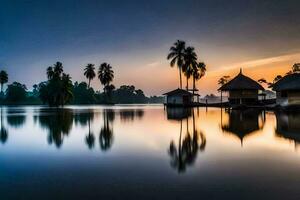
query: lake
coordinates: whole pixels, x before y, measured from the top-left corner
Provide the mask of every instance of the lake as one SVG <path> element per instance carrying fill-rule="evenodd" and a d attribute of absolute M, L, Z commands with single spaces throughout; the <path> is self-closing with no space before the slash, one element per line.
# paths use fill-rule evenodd
<path fill-rule="evenodd" d="M 255 110 L 229 111 L 215 108 L 183 109 L 166 109 L 159 105 L 126 105 L 109 107 L 97 106 L 70 106 L 63 109 L 52 109 L 44 107 L 2 107 L 1 112 L 0 153 L 0 199 L 165 199 L 300 199 L 300 151 L 298 147 L 300 140 L 300 113 L 268 112 Z"/>

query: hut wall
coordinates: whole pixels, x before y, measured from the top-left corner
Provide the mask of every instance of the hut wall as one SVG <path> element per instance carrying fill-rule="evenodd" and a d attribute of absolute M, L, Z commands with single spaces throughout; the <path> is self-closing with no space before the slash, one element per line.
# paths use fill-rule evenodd
<path fill-rule="evenodd" d="M 287 94 L 286 96 L 285 93 L 283 93 L 279 91 L 277 91 L 276 94 L 276 103 L 279 105 L 286 104 L 284 103 L 288 102 Z"/>
<path fill-rule="evenodd" d="M 289 91 L 287 95 L 288 95 L 288 103 L 291 105 L 300 105 L 300 91 Z"/>
<path fill-rule="evenodd" d="M 256 90 L 235 90 L 233 91 L 229 91 L 229 98 L 233 99 L 237 98 L 235 99 L 245 98 L 254 99 L 258 99 L 258 91 Z"/>
<path fill-rule="evenodd" d="M 183 104 L 183 97 L 181 96 L 177 96 L 173 95 L 175 96 L 168 96 L 167 99 L 167 103 L 170 104 Z"/>

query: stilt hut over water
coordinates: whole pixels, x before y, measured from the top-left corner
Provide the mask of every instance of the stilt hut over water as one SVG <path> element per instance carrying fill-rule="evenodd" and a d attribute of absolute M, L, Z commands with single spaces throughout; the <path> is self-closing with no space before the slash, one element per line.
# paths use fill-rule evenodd
<path fill-rule="evenodd" d="M 295 73 L 293 74 L 287 75 L 274 84 L 273 89 L 275 92 L 276 90 L 276 102 L 278 105 L 285 106 L 299 106 L 300 104 L 300 75 L 299 73 Z"/>
<path fill-rule="evenodd" d="M 228 92 L 229 94 L 228 100 L 231 105 L 241 104 L 246 105 L 252 105 L 258 103 L 259 90 L 260 91 L 264 91 L 264 88 L 258 83 L 254 80 L 244 75 L 243 74 L 241 69 L 240 73 L 230 81 L 219 88 L 219 91 L 224 92 Z"/>
<path fill-rule="evenodd" d="M 178 87 L 178 89 L 162 94 L 165 95 L 165 104 L 169 106 L 188 106 L 192 105 L 193 101 L 193 94 L 187 91 L 188 90 L 179 89 Z"/>

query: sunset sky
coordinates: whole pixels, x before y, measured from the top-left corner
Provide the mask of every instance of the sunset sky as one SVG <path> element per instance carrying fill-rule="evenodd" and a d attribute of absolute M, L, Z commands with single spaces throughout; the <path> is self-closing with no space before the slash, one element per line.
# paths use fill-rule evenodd
<path fill-rule="evenodd" d="M 216 93 L 217 86 L 217 79 L 224 75 L 234 76 L 242 67 L 244 73 L 257 80 L 263 77 L 270 81 L 278 74 L 283 74 L 288 71 L 295 62 L 300 62 L 300 1 L 296 0 L 235 0 L 209 0 L 205 1 L 195 0 L 144 0 L 68 1 L 26 1 L 18 0 L 6 1 L 0 0 L 0 69 L 8 70 L 10 81 L 25 83 L 31 90 L 33 83 L 38 83 L 46 79 L 46 68 L 58 61 L 62 61 L 66 73 L 71 75 L 73 81 L 84 81 L 83 68 L 88 63 L 93 63 L 97 66 L 103 62 L 108 62 L 113 66 L 115 73 L 114 83 L 117 87 L 123 84 L 132 84 L 141 89 L 148 95 L 159 95 L 171 89 L 177 88 L 179 83 L 177 68 L 170 68 L 169 63 L 166 59 L 170 46 L 178 39 L 185 40 L 187 44 L 195 47 L 200 61 L 205 61 L 208 70 L 206 76 L 197 84 L 201 94 Z M 95 89 L 101 89 L 99 81 L 95 79 L 92 83 Z"/>

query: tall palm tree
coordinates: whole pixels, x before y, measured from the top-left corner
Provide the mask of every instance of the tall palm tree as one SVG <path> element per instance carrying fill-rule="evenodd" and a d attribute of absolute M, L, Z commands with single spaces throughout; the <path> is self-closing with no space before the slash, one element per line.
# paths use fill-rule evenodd
<path fill-rule="evenodd" d="M 3 93 L 3 85 L 8 82 L 8 75 L 6 71 L 2 70 L 0 72 L 0 79 L 1 89 L 1 93 Z"/>
<path fill-rule="evenodd" d="M 113 72 L 112 67 L 111 65 L 106 63 L 102 63 L 99 67 L 98 73 L 98 77 L 101 83 L 104 87 L 104 92 L 108 92 L 106 90 L 110 84 L 113 80 L 114 76 L 114 70 Z"/>
<path fill-rule="evenodd" d="M 61 105 L 64 105 L 65 103 L 69 103 L 72 98 L 73 98 L 72 85 L 73 87 L 70 75 L 68 74 L 63 73 L 62 77 L 61 100 Z"/>
<path fill-rule="evenodd" d="M 182 89 L 182 68 L 184 63 L 185 47 L 185 42 L 180 40 L 177 40 L 170 48 L 169 53 L 167 57 L 168 61 L 169 60 L 171 59 L 170 64 L 171 67 L 174 67 L 175 63 L 177 66 L 179 71 L 180 81 L 180 89 Z"/>
<path fill-rule="evenodd" d="M 54 74 L 53 67 L 49 66 L 47 69 L 47 77 L 49 80 L 53 78 Z"/>
<path fill-rule="evenodd" d="M 56 62 L 54 65 L 53 72 L 54 70 L 54 75 L 58 77 L 60 77 L 63 72 L 63 66 L 61 62 Z"/>
<path fill-rule="evenodd" d="M 199 80 L 205 75 L 206 71 L 206 64 L 204 62 L 200 62 L 198 63 L 196 68 L 194 68 L 192 76 L 193 76 L 193 94 L 194 96 L 194 92 L 196 88 L 195 87 L 195 83 L 198 79 Z"/>
<path fill-rule="evenodd" d="M 193 74 L 193 70 L 197 68 L 198 63 L 197 62 L 197 53 L 196 55 L 194 47 L 188 47 L 185 49 L 184 60 L 184 64 L 182 69 L 184 72 L 187 79 L 187 91 L 189 90 L 188 87 L 188 83 L 189 79 Z"/>
<path fill-rule="evenodd" d="M 89 65 L 88 63 L 84 70 L 84 74 L 85 76 L 88 80 L 89 81 L 88 86 L 90 89 L 90 83 L 93 78 L 94 80 L 95 75 L 96 76 L 94 64 L 89 63 Z"/>

